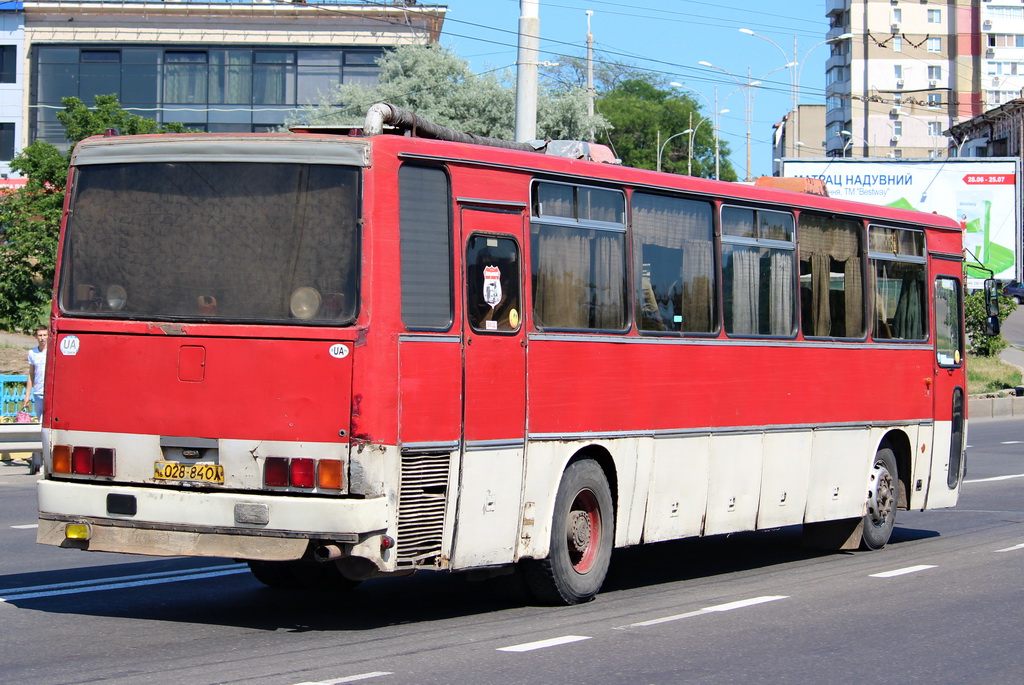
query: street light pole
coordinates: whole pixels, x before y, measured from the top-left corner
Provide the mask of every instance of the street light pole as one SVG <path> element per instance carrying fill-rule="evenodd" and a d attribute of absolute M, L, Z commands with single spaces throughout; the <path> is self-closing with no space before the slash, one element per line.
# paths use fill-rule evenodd
<path fill-rule="evenodd" d="M 701 97 L 710 106 L 712 106 L 712 111 L 709 116 L 698 123 L 697 127 L 693 127 L 693 132 L 703 122 L 713 117 L 713 133 L 715 149 L 715 179 L 719 181 L 720 173 L 720 150 L 719 139 L 720 129 L 718 123 L 718 119 L 719 115 L 730 112 L 726 109 L 718 110 L 718 91 L 716 86 L 715 91 L 715 96 L 713 105 L 704 94 L 697 90 L 677 82 L 669 82 L 671 86 L 692 91 Z M 691 134 L 691 143 L 690 148 L 692 157 L 692 143 L 693 135 Z"/>

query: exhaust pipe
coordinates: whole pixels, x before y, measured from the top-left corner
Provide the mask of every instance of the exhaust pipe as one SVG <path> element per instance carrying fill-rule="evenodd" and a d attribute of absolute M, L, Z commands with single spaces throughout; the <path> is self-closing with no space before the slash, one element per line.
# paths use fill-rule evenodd
<path fill-rule="evenodd" d="M 313 554 L 315 561 L 324 563 L 337 560 L 345 556 L 344 552 L 339 546 L 331 544 L 332 545 L 323 545 L 315 549 Z"/>

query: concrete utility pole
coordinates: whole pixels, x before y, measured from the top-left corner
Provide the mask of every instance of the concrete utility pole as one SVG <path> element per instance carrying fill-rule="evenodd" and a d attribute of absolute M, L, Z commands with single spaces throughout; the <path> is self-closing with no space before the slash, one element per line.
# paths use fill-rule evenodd
<path fill-rule="evenodd" d="M 593 14 L 593 10 L 586 10 L 587 22 L 587 33 L 586 37 L 587 53 L 587 94 L 588 116 L 592 119 L 594 115 L 594 101 L 596 96 L 594 86 L 593 61 L 593 38 L 591 30 L 590 19 Z M 589 141 L 595 143 L 595 133 L 593 125 L 591 123 Z"/>
<path fill-rule="evenodd" d="M 539 37 L 539 0 L 520 0 L 519 38 L 517 64 L 517 78 L 515 138 L 518 143 L 536 139 L 537 95 L 538 81 Z"/>

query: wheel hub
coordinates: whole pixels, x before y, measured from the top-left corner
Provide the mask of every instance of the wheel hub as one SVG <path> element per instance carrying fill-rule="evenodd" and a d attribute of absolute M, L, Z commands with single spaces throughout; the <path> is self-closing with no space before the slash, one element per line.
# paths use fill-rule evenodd
<path fill-rule="evenodd" d="M 591 536 L 591 524 L 590 517 L 585 511 L 579 510 L 571 512 L 569 519 L 568 536 L 570 546 L 577 552 L 583 553 L 590 544 Z"/>
<path fill-rule="evenodd" d="M 870 477 L 867 503 L 869 515 L 873 524 L 877 526 L 883 524 L 891 514 L 895 505 L 894 498 L 894 485 L 892 475 L 883 463 L 877 463 L 874 468 Z"/>

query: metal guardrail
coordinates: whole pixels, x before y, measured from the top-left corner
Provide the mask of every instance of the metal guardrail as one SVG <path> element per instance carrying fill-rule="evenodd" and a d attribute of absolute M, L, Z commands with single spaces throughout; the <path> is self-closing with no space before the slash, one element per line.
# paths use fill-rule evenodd
<path fill-rule="evenodd" d="M 15 424 L 0 424 L 0 455 L 8 456 L 12 453 L 31 452 L 42 452 L 41 425 L 38 423 Z"/>

